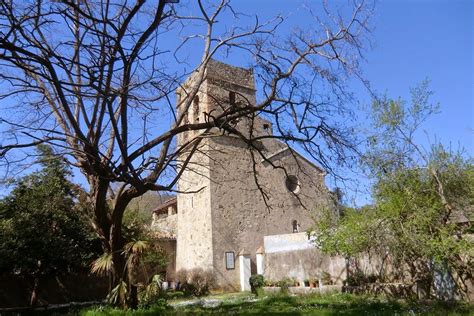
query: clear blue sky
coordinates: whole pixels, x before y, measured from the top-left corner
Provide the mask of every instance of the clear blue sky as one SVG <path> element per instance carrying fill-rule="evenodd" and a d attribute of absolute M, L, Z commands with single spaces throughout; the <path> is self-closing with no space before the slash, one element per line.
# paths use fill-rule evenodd
<path fill-rule="evenodd" d="M 428 133 L 437 136 L 444 143 L 458 143 L 466 147 L 471 156 L 474 152 L 474 23 L 474 1 L 469 0 L 459 1 L 420 1 L 381 1 L 377 7 L 374 36 L 375 46 L 367 56 L 369 61 L 364 67 L 367 77 L 376 89 L 382 91 L 386 89 L 389 95 L 407 97 L 407 88 L 426 78 L 431 79 L 431 87 L 434 92 L 433 100 L 441 103 L 441 113 L 428 122 L 425 127 Z"/>

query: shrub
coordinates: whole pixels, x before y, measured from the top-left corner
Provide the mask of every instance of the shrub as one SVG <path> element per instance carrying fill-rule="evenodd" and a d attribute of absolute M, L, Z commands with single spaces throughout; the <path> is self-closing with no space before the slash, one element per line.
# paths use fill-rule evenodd
<path fill-rule="evenodd" d="M 192 285 L 193 289 L 193 295 L 200 296 L 205 295 L 209 293 L 209 289 L 213 287 L 215 282 L 215 277 L 211 270 L 204 270 L 201 268 L 194 268 L 189 271 L 188 278 L 188 283 Z"/>
<path fill-rule="evenodd" d="M 249 279 L 249 283 L 250 283 L 252 293 L 257 294 L 258 294 L 258 290 L 262 288 L 265 284 L 265 281 L 263 275 L 255 274 L 256 275 L 252 275 Z"/>
<path fill-rule="evenodd" d="M 213 287 L 215 282 L 215 278 L 213 273 L 209 270 L 205 270 L 201 268 L 194 268 L 189 270 L 183 269 L 177 271 L 176 276 L 177 280 L 179 283 L 179 289 L 183 291 L 187 295 L 191 294 L 197 296 L 201 296 L 209 293 L 209 289 Z"/>
<path fill-rule="evenodd" d="M 276 282 L 272 280 L 264 280 L 265 284 L 265 286 L 270 287 L 272 287 L 276 285 Z"/>
<path fill-rule="evenodd" d="M 139 307 L 142 308 L 148 307 L 152 304 L 158 301 L 158 300 L 162 295 L 163 294 L 161 289 L 162 277 L 158 274 L 157 274 L 152 277 L 152 279 L 149 284 L 142 289 L 139 294 L 139 299 L 140 303 Z"/>
<path fill-rule="evenodd" d="M 377 281 L 378 277 L 374 274 L 371 274 L 366 277 L 366 282 L 369 283 L 375 283 Z"/>
<path fill-rule="evenodd" d="M 346 279 L 347 285 L 352 286 L 359 286 L 365 284 L 365 276 L 363 272 L 359 270 L 350 274 Z"/>
<path fill-rule="evenodd" d="M 194 294 L 194 287 L 190 284 L 189 279 L 189 271 L 185 269 L 181 269 L 176 272 L 176 278 L 178 282 L 178 289 L 182 291 L 183 292 L 185 296 Z"/>
<path fill-rule="evenodd" d="M 285 294 L 288 293 L 288 288 L 294 284 L 294 281 L 292 279 L 288 278 L 285 278 L 277 282 L 277 287 L 278 285 L 281 289 L 281 292 Z"/>
<path fill-rule="evenodd" d="M 178 282 L 180 286 L 188 283 L 188 271 L 185 269 L 181 269 L 176 272 L 176 276 L 177 282 Z"/>

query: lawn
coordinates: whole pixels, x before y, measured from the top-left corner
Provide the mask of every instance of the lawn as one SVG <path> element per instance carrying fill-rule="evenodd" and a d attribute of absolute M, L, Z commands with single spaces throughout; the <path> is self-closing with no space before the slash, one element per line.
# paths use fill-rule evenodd
<path fill-rule="evenodd" d="M 333 294 L 329 295 L 316 295 L 295 297 L 280 295 L 267 297 L 257 300 L 252 296 L 226 296 L 222 298 L 208 297 L 204 300 L 214 302 L 214 306 L 193 305 L 189 306 L 169 306 L 179 304 L 171 301 L 167 304 L 155 305 L 148 308 L 135 311 L 123 311 L 106 307 L 94 307 L 75 312 L 71 314 L 84 316 L 107 315 L 206 315 L 210 314 L 221 315 L 474 315 L 474 306 L 465 303 L 447 304 L 436 302 L 416 302 L 396 301 L 366 296 L 359 296 L 347 294 Z"/>

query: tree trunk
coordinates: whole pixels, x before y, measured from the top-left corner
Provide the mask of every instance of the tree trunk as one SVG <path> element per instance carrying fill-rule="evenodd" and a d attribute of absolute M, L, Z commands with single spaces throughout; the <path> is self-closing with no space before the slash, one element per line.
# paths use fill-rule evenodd
<path fill-rule="evenodd" d="M 30 306 L 36 306 L 38 302 L 38 293 L 39 283 L 40 281 L 38 276 L 35 276 L 34 278 L 33 287 L 30 299 Z"/>
<path fill-rule="evenodd" d="M 138 306 L 138 296 L 136 287 L 134 289 L 130 281 L 126 264 L 126 257 L 124 253 L 125 240 L 124 240 L 122 232 L 122 221 L 125 210 L 131 199 L 128 191 L 124 191 L 116 200 L 116 203 L 112 215 L 112 224 L 110 227 L 110 245 L 112 253 L 112 257 L 114 266 L 114 284 L 116 284 L 122 280 L 126 282 L 129 293 L 129 297 L 127 302 L 120 302 L 128 307 Z"/>
<path fill-rule="evenodd" d="M 112 254 L 113 268 L 111 279 L 113 289 L 120 281 L 125 281 L 127 284 L 129 295 L 127 302 L 119 302 L 127 307 L 128 301 L 131 304 L 137 306 L 138 302 L 137 290 L 132 287 L 128 276 L 126 262 L 126 256 L 124 252 L 125 241 L 122 232 L 122 221 L 125 210 L 131 200 L 144 192 L 139 192 L 132 187 L 125 190 L 120 190 L 114 200 L 115 202 L 111 213 L 107 201 L 107 194 L 109 186 L 109 181 L 101 179 L 99 175 L 90 179 L 91 187 L 91 197 L 95 214 L 96 230 L 101 237 L 104 245 L 104 250 L 108 251 Z"/>
<path fill-rule="evenodd" d="M 133 284 L 130 284 L 129 287 L 129 294 L 130 292 L 128 306 L 131 309 L 136 310 L 138 307 L 138 299 L 137 286 Z"/>

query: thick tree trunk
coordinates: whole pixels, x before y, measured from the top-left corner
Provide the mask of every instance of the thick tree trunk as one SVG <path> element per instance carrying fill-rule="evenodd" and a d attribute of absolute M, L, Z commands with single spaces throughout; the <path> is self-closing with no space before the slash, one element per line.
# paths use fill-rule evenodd
<path fill-rule="evenodd" d="M 110 239 L 111 219 L 109 213 L 109 209 L 107 203 L 107 191 L 109 186 L 109 182 L 102 180 L 97 177 L 93 177 L 89 182 L 91 187 L 90 196 L 95 217 L 95 229 L 102 240 L 104 248 L 104 250 L 111 251 L 109 237 Z"/>
<path fill-rule="evenodd" d="M 122 223 L 123 215 L 127 206 L 132 199 L 137 196 L 145 192 L 138 192 L 133 188 L 129 188 L 125 190 L 120 190 L 114 200 L 114 204 L 112 210 L 110 210 L 107 199 L 107 195 L 109 182 L 98 177 L 89 178 L 91 186 L 91 199 L 93 203 L 95 218 L 96 230 L 103 240 L 104 250 L 112 253 L 113 269 L 111 279 L 113 289 L 120 281 L 125 281 L 127 284 L 129 295 L 127 302 L 120 302 L 120 304 L 138 306 L 137 291 L 131 285 L 128 274 L 126 264 L 126 257 L 124 253 L 124 248 L 126 241 L 123 236 L 122 231 Z"/>
<path fill-rule="evenodd" d="M 125 191 L 117 198 L 111 219 L 112 223 L 110 227 L 110 242 L 114 267 L 114 283 L 116 284 L 122 280 L 126 282 L 129 294 L 128 297 L 127 302 L 120 302 L 130 308 L 137 308 L 138 304 L 138 300 L 137 289 L 131 283 L 127 269 L 126 262 L 126 257 L 124 253 L 125 240 L 122 233 L 122 221 L 125 210 L 132 198 L 128 191 Z"/>

